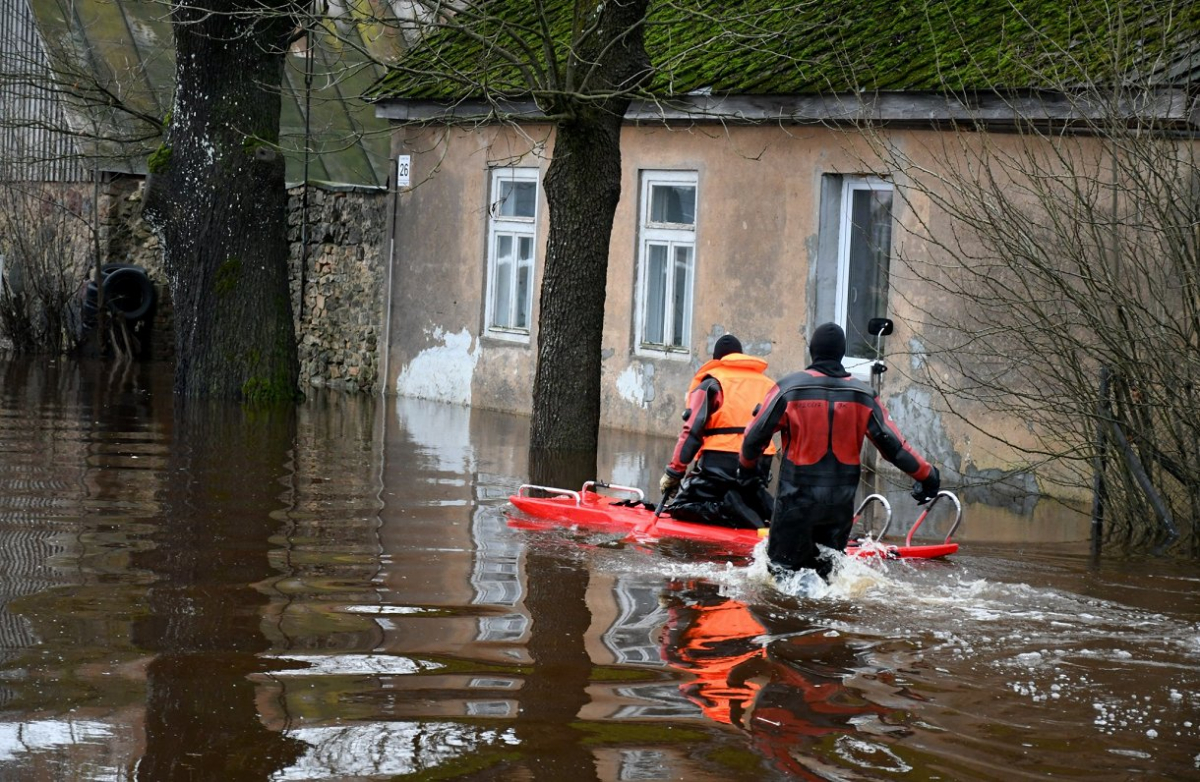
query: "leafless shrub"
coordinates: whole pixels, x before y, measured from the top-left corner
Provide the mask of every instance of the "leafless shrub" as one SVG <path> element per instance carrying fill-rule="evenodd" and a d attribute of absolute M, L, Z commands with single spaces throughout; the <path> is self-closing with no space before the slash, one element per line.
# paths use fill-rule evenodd
<path fill-rule="evenodd" d="M 1200 264 L 1200 147 L 1186 110 L 1187 94 L 1154 75 L 1172 72 L 1167 63 L 1145 63 L 1116 50 L 1122 39 L 1114 34 L 1112 63 L 1136 63 L 1139 67 L 1089 82 L 1053 83 L 1045 73 L 1036 75 L 1055 91 L 1053 112 L 1029 95 L 986 90 L 993 114 L 972 116 L 946 131 L 913 134 L 911 143 L 896 144 L 883 127 L 866 128 L 876 158 L 871 164 L 891 172 L 906 203 L 899 251 L 900 273 L 909 275 L 904 303 L 921 334 L 913 358 L 918 380 L 939 391 L 948 409 L 992 442 L 1029 462 L 1045 487 L 1086 494 L 1104 486 L 1108 539 L 1146 547 L 1171 538 L 1180 518 L 1183 539 L 1195 552 L 1200 542 Z M 994 122 L 996 104 L 1005 104 L 1009 122 L 1001 128 Z M 1101 395 L 1101 372 L 1111 373 L 1111 395 Z"/>
<path fill-rule="evenodd" d="M 76 192 L 50 187 L 22 187 L 7 182 L 0 190 L 0 254 L 3 258 L 3 273 L 0 282 L 0 333 L 16 353 L 65 353 L 76 347 L 80 332 L 80 289 L 89 267 L 88 224 L 80 215 L 82 205 Z"/>

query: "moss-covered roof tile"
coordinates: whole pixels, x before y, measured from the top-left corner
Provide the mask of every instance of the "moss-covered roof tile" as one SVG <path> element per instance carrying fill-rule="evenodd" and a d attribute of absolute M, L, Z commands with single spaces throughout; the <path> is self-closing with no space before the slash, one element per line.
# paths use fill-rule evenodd
<path fill-rule="evenodd" d="M 1200 63 L 1200 2 L 1177 0 L 1129 1 L 1097 0 L 789 0 L 679 0 L 652 2 L 645 29 L 646 50 L 657 70 L 649 91 L 660 98 L 702 90 L 731 95 L 781 95 L 869 90 L 908 91 L 1050 88 L 1134 74 L 1161 82 L 1194 79 Z M 547 71 L 547 59 L 538 37 L 536 4 L 523 0 L 493 0 L 485 4 L 496 16 L 475 25 L 473 38 L 443 30 L 410 51 L 374 90 L 374 97 L 435 100 L 493 97 L 530 97 L 557 86 L 546 76 L 531 83 L 519 66 Z M 574 0 L 548 0 L 558 57 L 566 50 Z M 517 54 L 517 63 L 501 55 L 503 49 Z"/>

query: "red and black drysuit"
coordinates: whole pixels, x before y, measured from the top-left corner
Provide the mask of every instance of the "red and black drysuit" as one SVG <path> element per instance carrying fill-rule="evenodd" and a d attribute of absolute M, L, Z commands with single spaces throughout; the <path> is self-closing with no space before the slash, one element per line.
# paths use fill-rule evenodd
<path fill-rule="evenodd" d="M 781 435 L 782 464 L 767 550 L 773 570 L 811 568 L 827 577 L 833 563 L 819 557 L 818 544 L 840 551 L 846 547 L 853 522 L 854 503 L 861 471 L 860 457 L 863 438 L 868 438 L 883 457 L 919 482 L 936 475 L 934 468 L 908 444 L 873 391 L 866 383 L 853 379 L 837 361 L 819 361 L 803 371 L 786 376 L 769 393 L 751 424 L 747 428 L 739 460 L 743 471 L 753 469 L 776 431 Z"/>
<path fill-rule="evenodd" d="M 764 373 L 768 364 L 764 360 L 738 352 L 708 361 L 697 371 L 689 387 L 683 428 L 665 473 L 681 479 L 693 459 L 697 459 L 696 467 L 683 483 L 681 489 L 669 506 L 671 515 L 679 519 L 739 527 L 762 527 L 771 515 L 772 499 L 764 488 L 770 475 L 770 459 L 776 448 L 769 444 L 755 461 L 755 469 L 763 480 L 752 491 L 744 492 L 737 479 L 739 456 L 746 425 L 774 383 Z"/>

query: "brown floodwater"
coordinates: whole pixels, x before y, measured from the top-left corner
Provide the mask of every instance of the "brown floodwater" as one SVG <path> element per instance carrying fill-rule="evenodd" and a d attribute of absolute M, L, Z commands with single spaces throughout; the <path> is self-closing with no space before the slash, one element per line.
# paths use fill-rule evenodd
<path fill-rule="evenodd" d="M 1089 555 L 1087 519 L 1046 502 L 966 507 L 956 555 L 940 562 L 847 563 L 828 587 L 809 592 L 772 587 L 757 558 L 733 559 L 695 543 L 629 543 L 613 532 L 512 526 L 507 497 L 528 480 L 527 419 L 415 400 L 316 393 L 292 414 L 246 412 L 231 406 L 173 400 L 167 368 L 0 360 L 0 779 L 7 780 L 947 780 L 1188 780 L 1200 777 L 1200 564 L 1191 560 Z M 605 431 L 595 472 L 614 483 L 652 487 L 671 448 L 669 440 Z M 894 504 L 899 522 L 916 515 L 900 491 Z"/>

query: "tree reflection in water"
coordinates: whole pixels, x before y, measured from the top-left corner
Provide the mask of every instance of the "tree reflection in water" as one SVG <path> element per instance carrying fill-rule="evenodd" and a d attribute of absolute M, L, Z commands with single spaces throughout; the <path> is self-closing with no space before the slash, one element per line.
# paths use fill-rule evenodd
<path fill-rule="evenodd" d="M 147 614 L 134 625 L 134 642 L 155 654 L 147 669 L 146 750 L 137 769 L 140 780 L 190 779 L 261 780 L 298 758 L 304 743 L 266 727 L 258 715 L 252 674 L 265 670 L 270 663 L 259 655 L 270 647 L 259 626 L 269 598 L 253 586 L 275 575 L 268 561 L 269 540 L 277 524 L 270 515 L 279 505 L 280 478 L 295 436 L 295 410 L 250 411 L 239 406 L 188 399 L 176 405 L 169 471 L 176 478 L 168 484 L 155 548 L 138 555 L 139 564 L 156 577 L 146 599 Z"/>

